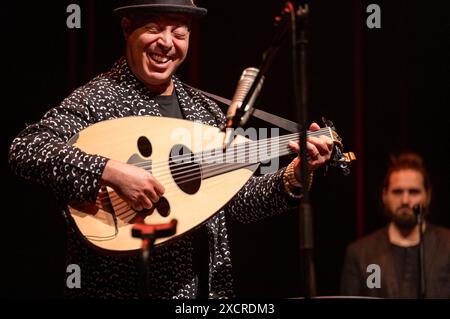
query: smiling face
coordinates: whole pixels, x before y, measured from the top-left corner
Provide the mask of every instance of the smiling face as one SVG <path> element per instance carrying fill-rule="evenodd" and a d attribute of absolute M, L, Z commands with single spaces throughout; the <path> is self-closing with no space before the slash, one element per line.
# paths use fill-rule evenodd
<path fill-rule="evenodd" d="M 138 19 L 122 18 L 122 27 L 126 40 L 126 55 L 128 63 L 132 71 L 138 79 L 142 81 L 152 92 L 162 95 L 170 95 L 173 90 L 173 84 L 171 78 L 186 57 L 188 51 L 191 19 L 189 16 L 178 14 L 162 14 Z"/>
<path fill-rule="evenodd" d="M 416 224 L 416 218 L 413 211 L 413 207 L 417 205 L 421 205 L 426 209 L 430 202 L 431 193 L 427 191 L 424 185 L 424 177 L 419 171 L 411 169 L 403 169 L 401 170 L 393 171 L 390 176 L 388 184 L 383 190 L 383 202 L 387 212 L 392 222 L 400 229 L 412 229 Z"/>

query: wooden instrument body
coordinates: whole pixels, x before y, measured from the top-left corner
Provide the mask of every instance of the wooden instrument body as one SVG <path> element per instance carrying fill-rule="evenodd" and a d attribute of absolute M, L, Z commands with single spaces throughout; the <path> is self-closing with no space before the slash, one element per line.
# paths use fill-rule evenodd
<path fill-rule="evenodd" d="M 145 168 L 151 172 L 164 186 L 166 191 L 164 195 L 165 203 L 163 212 L 158 208 L 145 212 L 135 212 L 110 188 L 102 188 L 95 206 L 77 203 L 70 204 L 68 208 L 71 216 L 81 234 L 91 243 L 101 249 L 118 252 L 133 251 L 141 248 L 141 239 L 133 238 L 130 231 L 136 222 L 143 222 L 147 224 L 156 224 L 167 223 L 174 219 L 178 221 L 176 234 L 170 237 L 158 239 L 155 243 L 158 245 L 194 229 L 209 219 L 225 205 L 243 186 L 250 178 L 258 166 L 254 164 L 224 172 L 213 176 L 207 176 L 208 167 L 216 167 L 208 163 L 200 166 L 201 178 L 194 181 L 194 188 L 185 192 L 175 180 L 173 176 L 179 174 L 176 170 L 177 164 L 171 169 L 169 162 L 175 146 L 183 145 L 196 154 L 222 147 L 224 133 L 217 128 L 190 121 L 163 117 L 137 116 L 109 120 L 97 123 L 79 132 L 69 143 L 90 154 L 95 154 Z M 238 136 L 233 143 L 241 143 L 247 141 L 244 137 Z M 189 177 L 189 172 L 184 172 L 185 176 Z M 167 212 L 167 204 L 171 208 Z"/>

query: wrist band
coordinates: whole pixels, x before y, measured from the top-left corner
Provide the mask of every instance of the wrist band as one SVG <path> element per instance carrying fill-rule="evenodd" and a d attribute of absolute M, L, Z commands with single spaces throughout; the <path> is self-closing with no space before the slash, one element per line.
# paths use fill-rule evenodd
<path fill-rule="evenodd" d="M 303 185 L 296 179 L 294 171 L 294 162 L 292 161 L 287 167 L 283 175 L 283 182 L 285 190 L 291 197 L 296 198 L 300 198 L 304 195 L 298 193 L 300 189 Z M 311 188 L 313 179 L 313 171 L 310 171 L 307 178 L 308 192 Z"/>

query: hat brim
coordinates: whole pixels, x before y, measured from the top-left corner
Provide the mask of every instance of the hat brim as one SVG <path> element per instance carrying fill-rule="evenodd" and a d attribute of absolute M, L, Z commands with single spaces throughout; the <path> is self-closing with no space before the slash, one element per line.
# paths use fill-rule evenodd
<path fill-rule="evenodd" d="M 125 6 L 114 9 L 114 12 L 121 17 L 131 13 L 138 14 L 143 14 L 156 12 L 158 13 L 162 12 L 167 13 L 178 13 L 187 14 L 199 18 L 205 16 L 207 13 L 207 9 L 203 8 L 189 6 L 177 5 L 157 4 L 152 5 L 139 5 Z"/>

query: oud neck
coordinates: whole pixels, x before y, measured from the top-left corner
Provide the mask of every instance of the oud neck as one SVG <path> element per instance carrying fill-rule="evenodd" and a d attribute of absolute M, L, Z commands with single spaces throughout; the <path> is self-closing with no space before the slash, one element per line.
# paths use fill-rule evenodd
<path fill-rule="evenodd" d="M 202 163 L 210 163 L 214 162 L 219 163 L 246 163 L 250 164 L 269 161 L 274 158 L 280 157 L 294 153 L 288 145 L 289 141 L 299 142 L 299 133 L 293 133 L 285 135 L 273 137 L 254 141 L 248 141 L 241 143 L 232 144 L 224 151 L 221 149 L 215 149 L 202 152 Z M 326 136 L 334 140 L 331 128 L 327 127 L 314 131 L 307 131 L 307 137 L 318 137 L 322 135 Z"/>

